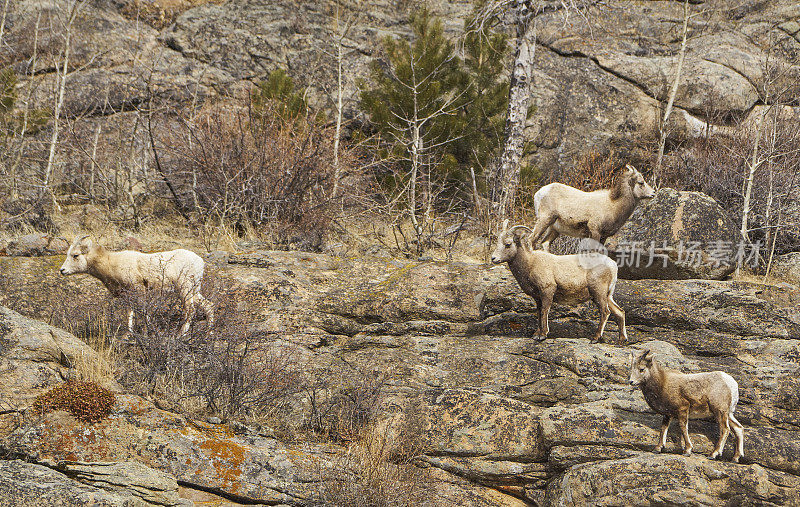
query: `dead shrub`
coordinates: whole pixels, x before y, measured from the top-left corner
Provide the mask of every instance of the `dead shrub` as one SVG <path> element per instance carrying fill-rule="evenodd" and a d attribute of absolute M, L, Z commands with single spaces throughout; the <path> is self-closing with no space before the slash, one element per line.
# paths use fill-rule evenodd
<path fill-rule="evenodd" d="M 327 440 L 339 442 L 351 442 L 359 438 L 365 428 L 374 423 L 386 383 L 385 375 L 364 373 L 347 365 L 342 369 L 336 368 L 318 373 L 316 378 L 308 388 L 307 393 L 310 409 L 306 424 L 307 428 Z"/>
<path fill-rule="evenodd" d="M 178 336 L 183 319 L 182 308 L 176 295 L 166 291 L 127 294 L 125 298 L 135 311 L 135 326 L 131 346 L 127 347 L 118 364 L 120 383 L 134 393 L 152 396 L 169 408 L 194 415 L 217 414 L 224 418 L 257 416 L 263 419 L 285 408 L 293 395 L 302 389 L 302 366 L 293 349 L 278 343 L 274 337 L 251 332 L 247 324 L 246 317 L 238 311 L 238 291 L 213 277 L 208 271 L 204 279 L 204 292 L 215 305 L 215 323 L 213 329 L 198 322 L 193 323 L 187 336 Z"/>
<path fill-rule="evenodd" d="M 581 156 L 570 171 L 563 175 L 563 183 L 587 192 L 612 187 L 621 169 L 628 163 L 619 153 L 612 150 L 604 151 L 592 150 Z"/>
<path fill-rule="evenodd" d="M 203 222 L 230 226 L 240 233 L 252 230 L 269 232 L 278 245 L 306 250 L 318 250 L 335 213 L 331 195 L 334 174 L 333 155 L 333 132 L 317 123 L 313 117 L 280 115 L 276 105 L 268 101 L 261 105 L 259 111 L 236 104 L 219 104 L 205 107 L 195 116 L 183 122 L 183 130 L 164 134 L 164 145 L 170 147 L 163 167 L 179 193 L 180 205 L 197 213 Z M 340 163 L 347 164 L 349 157 L 346 149 L 340 151 Z"/>
<path fill-rule="evenodd" d="M 759 149 L 759 164 L 754 175 L 748 224 L 750 240 L 763 242 L 768 253 L 775 241 L 775 254 L 796 250 L 800 245 L 800 237 L 797 233 L 800 217 L 793 208 L 800 199 L 798 188 L 800 169 L 800 125 L 796 116 L 785 114 L 777 106 L 765 117 L 764 132 Z M 745 180 L 753 154 L 756 124 L 741 122 L 722 132 L 688 141 L 669 154 L 663 169 L 663 185 L 679 190 L 700 191 L 714 198 L 729 215 L 734 224 L 741 224 L 744 198 Z"/>
<path fill-rule="evenodd" d="M 94 422 L 108 417 L 116 401 L 115 394 L 93 382 L 83 381 L 68 381 L 49 390 L 36 398 L 31 409 L 40 416 L 54 410 L 63 410 L 67 411 L 77 418 L 85 422 Z"/>
<path fill-rule="evenodd" d="M 358 440 L 348 445 L 347 450 L 331 461 L 320 466 L 318 473 L 321 480 L 311 504 L 321 506 L 382 507 L 417 505 L 433 505 L 434 483 L 427 469 L 421 468 L 417 462 L 419 447 L 408 447 L 398 448 L 398 442 L 393 441 L 385 430 L 372 426 L 361 431 Z"/>

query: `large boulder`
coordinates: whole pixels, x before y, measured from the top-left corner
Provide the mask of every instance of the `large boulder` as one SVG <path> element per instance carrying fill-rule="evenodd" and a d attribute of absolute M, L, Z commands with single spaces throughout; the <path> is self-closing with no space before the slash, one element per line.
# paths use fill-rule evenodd
<path fill-rule="evenodd" d="M 0 460 L 0 503 L 7 506 L 24 507 L 41 505 L 58 506 L 90 505 L 100 507 L 131 507 L 142 504 L 128 495 L 108 492 L 103 489 L 76 482 L 60 472 L 44 466 L 19 460 Z"/>
<path fill-rule="evenodd" d="M 748 504 L 757 499 L 769 499 L 770 504 L 794 506 L 800 505 L 800 497 L 796 494 L 800 486 L 800 478 L 791 474 L 769 470 L 757 465 L 743 466 L 730 463 L 710 461 L 702 457 L 687 458 L 680 456 L 643 454 L 638 456 L 581 464 L 573 467 L 562 476 L 550 483 L 547 489 L 546 505 L 570 505 L 575 506 L 606 505 L 695 505 Z"/>
<path fill-rule="evenodd" d="M 775 257 L 771 268 L 771 275 L 774 279 L 800 286 L 800 252 L 791 252 L 791 253 L 780 255 Z"/>
<path fill-rule="evenodd" d="M 741 256 L 743 262 L 755 262 L 749 257 L 757 246 L 740 241 L 741 236 L 727 214 L 713 198 L 698 192 L 682 192 L 662 187 L 651 201 L 640 204 L 630 218 L 616 234 L 607 240 L 606 246 L 619 265 L 619 277 L 626 279 L 723 279 L 736 269 L 737 255 Z"/>

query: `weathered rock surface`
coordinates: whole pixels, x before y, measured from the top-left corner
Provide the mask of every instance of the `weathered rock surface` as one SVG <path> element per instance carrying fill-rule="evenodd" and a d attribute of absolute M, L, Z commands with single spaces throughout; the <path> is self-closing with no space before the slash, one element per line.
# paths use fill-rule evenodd
<path fill-rule="evenodd" d="M 59 471 L 80 482 L 106 491 L 136 498 L 145 503 L 151 505 L 173 506 L 181 503 L 178 494 L 178 485 L 175 478 L 165 473 L 150 468 L 138 462 L 63 462 L 59 464 Z"/>
<path fill-rule="evenodd" d="M 142 504 L 129 495 L 111 493 L 102 489 L 82 484 L 48 467 L 19 460 L 0 460 L 0 503 L 12 507 L 30 507 L 42 505 L 59 506 L 89 505 L 101 507 L 132 507 Z"/>
<path fill-rule="evenodd" d="M 800 286 L 800 252 L 794 252 L 774 257 L 773 264 L 771 270 L 771 276 L 777 280 L 779 280 Z"/>
<path fill-rule="evenodd" d="M 63 330 L 23 316 L 0 305 L 0 398 L 13 409 L 26 408 L 32 400 L 47 389 L 67 379 L 78 361 L 102 363 L 103 359 L 90 347 L 70 333 Z M 108 387 L 118 390 L 119 386 L 112 382 Z"/>
<path fill-rule="evenodd" d="M 0 254 L 4 254 L 10 256 L 35 256 L 56 255 L 66 253 L 69 245 L 65 239 L 53 237 L 47 234 L 41 233 L 32 233 L 10 241 L 0 249 Z"/>
<path fill-rule="evenodd" d="M 217 275 L 240 284 L 239 310 L 249 317 L 253 332 L 273 334 L 283 347 L 292 347 L 312 372 L 334 376 L 342 390 L 359 386 L 365 373 L 385 378 L 385 391 L 377 414 L 389 435 L 417 431 L 425 462 L 442 500 L 469 505 L 514 505 L 522 501 L 543 505 L 593 505 L 624 497 L 624 504 L 647 504 L 652 497 L 666 503 L 714 504 L 734 498 L 739 502 L 799 505 L 794 492 L 800 473 L 800 400 L 797 396 L 800 361 L 800 290 L 750 283 L 695 280 L 620 280 L 615 297 L 629 317 L 629 343 L 620 343 L 615 328 L 607 329 L 607 343 L 588 343 L 598 317 L 592 305 L 553 308 L 551 337 L 541 342 L 527 337 L 536 325 L 534 302 L 520 291 L 506 267 L 385 259 L 347 259 L 318 254 L 257 251 L 244 254 L 216 255 Z M 135 396 L 121 395 L 111 418 L 89 426 L 60 411 L 23 424 L 1 443 L 6 454 L 54 465 L 68 461 L 115 462 L 136 461 L 176 478 L 181 484 L 248 501 L 303 504 L 320 490 L 320 471 L 344 451 L 334 445 L 285 443 L 272 436 L 200 422 L 166 412 Z M 660 417 L 650 411 L 639 392 L 627 387 L 629 348 L 651 348 L 666 365 L 688 371 L 727 370 L 741 387 L 737 417 L 745 426 L 744 464 L 730 464 L 732 440 L 719 463 L 707 460 L 717 436 L 714 421 L 691 421 L 690 432 L 696 454 L 688 458 L 676 454 L 680 448 L 677 428 L 672 428 L 664 456 L 650 453 L 657 440 Z M 0 270 L 31 274 L 9 289 L 6 300 L 13 305 L 24 292 L 33 295 L 22 306 L 26 312 L 43 312 L 41 301 L 57 297 L 60 291 L 105 290 L 86 278 L 58 279 L 47 258 L 5 258 Z M 301 424 L 305 416 L 302 399 L 284 415 L 291 424 Z"/>
<path fill-rule="evenodd" d="M 758 255 L 753 256 L 754 246 L 741 242 L 741 235 L 726 213 L 716 201 L 700 192 L 681 192 L 662 187 L 651 201 L 640 204 L 630 218 L 616 234 L 607 240 L 606 246 L 619 265 L 619 277 L 627 279 L 722 279 L 735 270 L 738 255 L 743 265 L 751 265 L 758 261 Z"/>
<path fill-rule="evenodd" d="M 158 32 L 124 9 L 131 2 L 101 1 L 86 3 L 76 25 L 72 60 L 75 71 L 69 74 L 64 115 L 111 115 L 154 99 L 174 106 L 246 87 L 277 67 L 286 67 L 316 106 L 331 107 L 336 75 L 332 8 L 314 1 L 234 0 L 225 2 L 202 2 L 180 15 L 172 25 Z M 652 135 L 671 86 L 679 50 L 683 8 L 679 3 L 614 0 L 588 12 L 586 19 L 570 9 L 548 9 L 539 14 L 532 95 L 534 108 L 528 124 L 528 136 L 535 151 L 531 161 L 545 171 L 564 171 L 581 153 Z M 773 0 L 740 4 L 692 4 L 688 49 L 669 130 L 673 137 L 702 134 L 705 121 L 724 121 L 751 116 L 761 101 L 757 92 L 769 65 L 784 65 L 777 88 L 796 86 L 799 71 L 788 58 L 800 49 L 795 26 L 800 26 L 800 14 L 793 0 Z M 367 76 L 368 63 L 380 55 L 380 40 L 386 36 L 408 37 L 410 31 L 406 22 L 411 3 L 380 0 L 360 12 L 343 11 L 342 16 L 356 19 L 347 35 L 343 65 L 345 110 L 350 117 L 357 116 L 358 80 Z M 55 74 L 51 61 L 40 51 L 36 69 L 32 69 L 30 37 L 40 2 L 26 0 L 12 3 L 7 22 L 9 53 L 19 75 L 36 70 L 34 103 L 48 105 Z M 427 4 L 443 20 L 446 33 L 459 36 L 472 4 L 459 0 L 437 0 Z M 55 51 L 61 38 L 52 35 L 39 46 Z M 781 52 L 772 48 L 775 40 L 780 41 Z"/>

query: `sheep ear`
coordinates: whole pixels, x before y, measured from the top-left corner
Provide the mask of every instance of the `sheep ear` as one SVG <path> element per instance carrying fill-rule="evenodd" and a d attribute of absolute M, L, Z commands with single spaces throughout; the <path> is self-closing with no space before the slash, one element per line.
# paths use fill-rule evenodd
<path fill-rule="evenodd" d="M 81 253 L 85 254 L 92 248 L 93 242 L 89 235 L 85 235 L 78 240 L 77 243 L 81 248 Z"/>
<path fill-rule="evenodd" d="M 506 231 L 508 228 L 508 226 L 510 219 L 508 219 L 508 218 L 504 220 L 502 226 L 502 232 Z"/>
<path fill-rule="evenodd" d="M 651 351 L 647 350 L 643 357 L 646 362 L 651 364 L 654 358 L 654 354 Z"/>
<path fill-rule="evenodd" d="M 631 174 L 631 175 L 637 173 L 638 171 L 635 167 L 630 164 L 626 164 L 626 173 Z"/>

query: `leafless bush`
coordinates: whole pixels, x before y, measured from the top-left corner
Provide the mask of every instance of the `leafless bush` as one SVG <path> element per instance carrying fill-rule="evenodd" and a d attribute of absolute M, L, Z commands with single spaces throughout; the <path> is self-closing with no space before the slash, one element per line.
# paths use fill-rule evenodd
<path fill-rule="evenodd" d="M 237 105 L 217 105 L 205 107 L 197 116 L 184 120 L 183 129 L 160 141 L 170 148 L 163 167 L 176 189 L 180 205 L 197 212 L 204 223 L 214 222 L 233 227 L 239 231 L 268 229 L 281 244 L 296 243 L 301 249 L 314 250 L 321 246 L 323 236 L 335 214 L 331 194 L 333 173 L 332 133 L 313 119 L 300 116 L 288 118 L 279 114 L 271 103 L 267 103 L 263 112 Z M 342 150 L 340 161 L 349 159 L 346 150 Z"/>
<path fill-rule="evenodd" d="M 434 486 L 428 470 L 419 467 L 416 463 L 419 447 L 407 446 L 398 449 L 397 442 L 392 441 L 385 431 L 375 427 L 370 427 L 362 432 L 358 440 L 348 446 L 347 451 L 332 461 L 321 466 L 319 472 L 321 480 L 320 485 L 310 504 L 320 506 L 381 507 L 419 505 L 433 505 Z"/>
<path fill-rule="evenodd" d="M 316 379 L 308 386 L 307 393 L 310 409 L 306 424 L 309 429 L 329 440 L 343 442 L 350 442 L 358 438 L 367 426 L 374 422 L 379 404 L 383 397 L 386 380 L 385 376 L 363 372 L 346 364 L 342 371 L 327 371 L 318 373 Z M 350 381 L 343 383 L 344 377 Z"/>
<path fill-rule="evenodd" d="M 765 118 L 764 135 L 759 149 L 763 160 L 753 175 L 752 194 L 750 198 L 750 240 L 763 242 L 769 251 L 775 242 L 775 252 L 780 253 L 796 249 L 800 243 L 796 233 L 800 216 L 791 217 L 791 211 L 799 199 L 800 169 L 800 123 L 795 116 L 781 113 L 780 108 L 776 107 Z M 759 125 L 742 121 L 720 133 L 689 141 L 670 154 L 664 168 L 664 185 L 681 190 L 702 191 L 717 200 L 735 224 L 741 221 L 744 200 L 746 177 L 755 139 L 754 129 Z"/>
<path fill-rule="evenodd" d="M 563 175 L 563 183 L 587 192 L 612 187 L 619 172 L 628 162 L 619 153 L 612 150 L 602 151 L 592 150 L 582 155 L 569 172 Z"/>
<path fill-rule="evenodd" d="M 153 396 L 172 409 L 196 414 L 213 413 L 225 418 L 256 416 L 263 417 L 282 409 L 291 396 L 303 388 L 301 363 L 292 349 L 276 343 L 274 338 L 259 335 L 250 331 L 245 320 L 237 311 L 236 290 L 219 283 L 214 286 L 213 277 L 205 276 L 204 285 L 209 286 L 208 297 L 217 303 L 215 326 L 211 330 L 205 324 L 194 324 L 187 336 L 179 337 L 182 315 L 178 299 L 174 294 L 156 291 L 126 295 L 127 302 L 136 310 L 138 326 L 132 336 L 133 346 L 129 347 L 120 364 L 120 382 L 133 392 Z"/>

